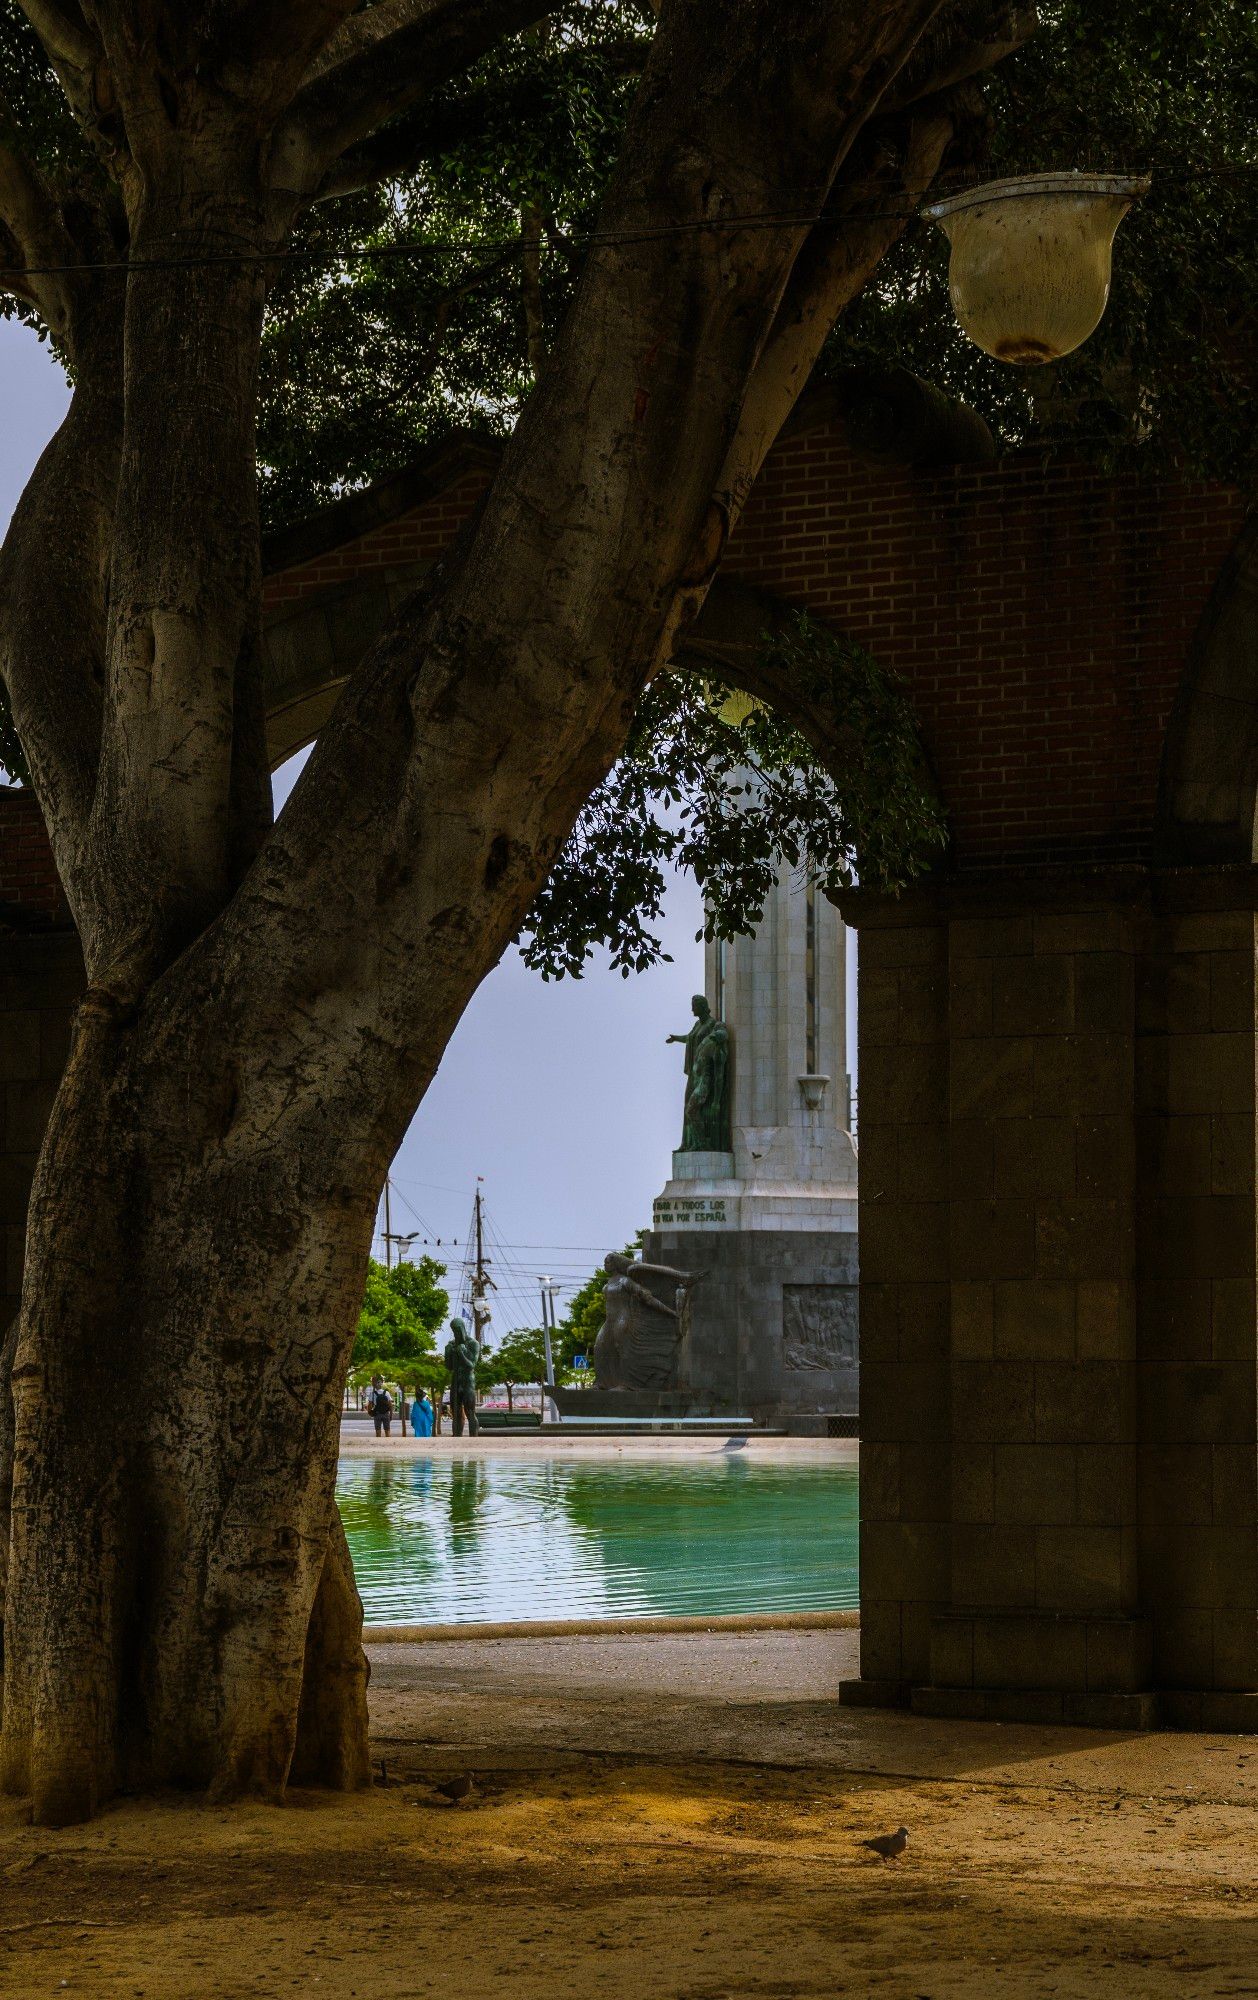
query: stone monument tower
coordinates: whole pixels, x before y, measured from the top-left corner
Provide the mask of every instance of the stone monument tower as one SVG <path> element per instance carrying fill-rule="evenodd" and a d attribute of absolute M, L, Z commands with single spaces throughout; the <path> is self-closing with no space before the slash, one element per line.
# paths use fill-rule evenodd
<path fill-rule="evenodd" d="M 754 936 L 706 946 L 705 995 L 695 997 L 695 1023 L 686 1037 L 688 1085 L 681 1143 L 642 1250 L 646 1261 L 691 1274 L 672 1388 L 692 1413 L 749 1414 L 797 1429 L 854 1430 L 857 1404 L 857 1165 L 850 1129 L 850 1084 L 846 1069 L 846 933 L 837 911 L 804 874 L 783 867 Z M 722 1106 L 712 1100 L 718 1081 L 726 1096 Z"/>

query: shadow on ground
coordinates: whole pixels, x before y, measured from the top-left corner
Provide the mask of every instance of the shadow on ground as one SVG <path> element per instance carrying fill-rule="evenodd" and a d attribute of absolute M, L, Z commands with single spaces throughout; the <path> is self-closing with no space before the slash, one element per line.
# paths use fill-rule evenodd
<path fill-rule="evenodd" d="M 57 1834 L 24 1826 L 15 1804 L 0 1814 L 0 1992 L 224 2000 L 305 1990 L 342 2000 L 438 1995 L 559 2000 L 744 2000 L 744 1996 L 1073 1996 L 1258 1994 L 1258 1901 L 1255 1896 L 1258 1754 L 1245 1740 L 1161 1736 L 1124 1739 L 843 1711 L 822 1691 L 847 1671 L 845 1633 L 651 1639 L 377 1648 L 374 1665 L 375 1755 L 388 1781 L 349 1801 L 297 1793 L 287 1808 L 210 1809 L 179 1800 L 118 1804 L 94 1825 Z M 884 1864 L 862 1842 L 903 1822 L 911 1831 L 904 1860 Z M 451 1806 L 434 1786 L 471 1773 L 470 1796 Z"/>

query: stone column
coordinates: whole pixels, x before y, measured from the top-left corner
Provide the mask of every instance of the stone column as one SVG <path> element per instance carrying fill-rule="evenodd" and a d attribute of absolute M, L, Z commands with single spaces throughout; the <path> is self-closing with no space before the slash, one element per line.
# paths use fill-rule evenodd
<path fill-rule="evenodd" d="M 898 905 L 853 898 L 861 929 L 862 1676 L 844 1698 L 909 1701 L 922 1712 L 1131 1725 L 1163 1721 L 1247 1723 L 1258 1683 L 1258 1343 L 1255 1327 L 1255 871 L 1130 872 L 1112 876 L 1005 878 L 920 891 Z"/>
<path fill-rule="evenodd" d="M 949 1228 L 947 927 L 930 900 L 888 906 L 901 920 L 872 923 L 861 931 L 858 982 L 860 1109 L 860 1436 L 861 1696 L 895 1701 L 910 1683 L 928 1678 L 930 1620 L 949 1603 L 951 1436 L 951 1385 L 949 1373 Z"/>
<path fill-rule="evenodd" d="M 1258 1728 L 1258 1314 L 1255 1203 L 1257 892 L 1251 870 L 1177 871 L 1165 880 L 1137 984 L 1137 1241 L 1139 1360 L 1139 1562 L 1142 1604 L 1151 1624 L 1153 1676 L 1165 1721 L 1186 1727 Z"/>
<path fill-rule="evenodd" d="M 804 1429 L 855 1428 L 856 1157 L 848 1127 L 850 1102 L 846 1068 L 845 931 L 837 910 L 799 872 L 782 869 L 754 936 L 707 946 L 704 994 L 731 1033 L 732 1151 L 727 1155 L 675 1152 L 671 1178 L 656 1202 L 648 1258 L 705 1274 L 691 1296 L 689 1335 L 679 1356 L 678 1394 L 692 1412 L 737 1413 Z"/>
<path fill-rule="evenodd" d="M 850 1125 L 850 1091 L 846 1057 L 846 930 L 838 911 L 802 874 L 784 867 L 766 904 L 762 921 L 754 934 L 705 946 L 705 994 L 714 1013 L 729 1025 L 735 1048 L 732 1108 L 737 1171 L 745 1177 L 754 1162 L 787 1131 L 797 1132 L 811 1148 L 832 1132 L 846 1133 Z"/>

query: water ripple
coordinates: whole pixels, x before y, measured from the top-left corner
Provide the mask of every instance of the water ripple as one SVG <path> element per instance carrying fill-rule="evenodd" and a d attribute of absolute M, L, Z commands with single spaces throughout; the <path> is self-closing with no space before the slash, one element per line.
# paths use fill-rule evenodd
<path fill-rule="evenodd" d="M 678 1463 L 592 1462 L 588 1459 L 356 1458 L 341 1462 L 337 1494 L 368 1622 L 466 1622 L 599 1617 L 696 1616 L 856 1607 L 857 1603 L 857 1468 L 760 1464 L 715 1456 Z"/>

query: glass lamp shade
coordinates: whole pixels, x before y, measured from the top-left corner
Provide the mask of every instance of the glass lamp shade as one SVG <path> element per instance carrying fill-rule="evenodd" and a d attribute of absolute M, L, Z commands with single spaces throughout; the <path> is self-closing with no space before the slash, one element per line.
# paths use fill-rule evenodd
<path fill-rule="evenodd" d="M 735 688 L 715 708 L 715 715 L 720 722 L 737 728 L 751 715 L 763 706 L 761 700 Z"/>
<path fill-rule="evenodd" d="M 1118 225 L 1134 200 L 1149 189 L 1149 180 L 1108 174 L 1048 173 L 992 182 L 931 205 L 924 212 L 944 229 L 950 241 L 949 285 L 954 312 L 967 336 L 993 357 L 1019 366 L 1054 362 L 1086 341 L 1102 318 L 1109 296 L 1112 244 Z"/>

